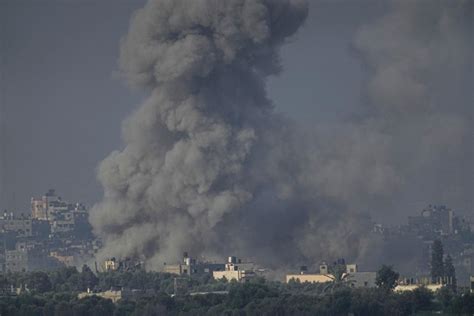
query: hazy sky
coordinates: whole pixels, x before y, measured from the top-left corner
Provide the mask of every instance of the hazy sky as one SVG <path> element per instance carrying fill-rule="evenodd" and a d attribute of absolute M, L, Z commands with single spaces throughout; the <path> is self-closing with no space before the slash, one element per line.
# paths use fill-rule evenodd
<path fill-rule="evenodd" d="M 0 0 L 0 40 L 1 66 L 0 99 L 2 127 L 1 134 L 1 158 L 0 207 L 28 212 L 29 197 L 41 195 L 49 188 L 55 188 L 65 199 L 83 201 L 90 206 L 101 198 L 102 191 L 96 180 L 96 166 L 107 154 L 121 146 L 121 122 L 140 102 L 143 96 L 138 92 L 130 91 L 116 75 L 120 39 L 126 33 L 132 12 L 143 5 L 144 1 L 132 0 L 103 0 L 97 1 L 51 0 Z M 367 74 L 351 48 L 356 30 L 385 12 L 385 6 L 379 1 L 311 1 L 310 14 L 303 29 L 282 51 L 284 70 L 280 76 L 269 81 L 268 91 L 278 110 L 285 113 L 300 124 L 309 126 L 334 121 L 350 114 L 351 107 L 360 101 Z M 425 204 L 432 201 L 420 201 Z"/>

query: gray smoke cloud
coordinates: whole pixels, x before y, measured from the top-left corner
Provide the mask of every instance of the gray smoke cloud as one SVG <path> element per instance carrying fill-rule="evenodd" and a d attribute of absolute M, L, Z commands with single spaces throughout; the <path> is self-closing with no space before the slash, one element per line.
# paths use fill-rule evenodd
<path fill-rule="evenodd" d="M 360 28 L 355 39 L 355 46 L 371 73 L 367 86 L 367 104 L 364 121 L 373 125 L 371 129 L 384 136 L 387 142 L 386 156 L 400 178 L 403 192 L 396 196 L 406 196 L 436 203 L 446 203 L 472 212 L 472 134 L 473 112 L 472 77 L 473 35 L 472 31 L 473 5 L 472 1 L 394 1 L 390 2 L 390 13 L 371 24 Z"/>
<path fill-rule="evenodd" d="M 315 262 L 329 257 L 365 258 L 372 249 L 374 241 L 368 238 L 371 222 L 366 210 L 378 209 L 376 214 L 394 210 L 379 206 L 405 194 L 413 179 L 444 166 L 448 160 L 465 157 L 469 130 L 465 104 L 451 104 L 437 98 L 438 78 L 446 73 L 460 73 L 470 57 L 463 42 L 466 19 L 462 14 L 467 2 L 446 6 L 441 1 L 424 12 L 415 4 L 396 4 L 389 14 L 357 32 L 355 47 L 373 74 L 369 80 L 366 105 L 356 109 L 357 117 L 333 127 L 301 131 L 288 119 L 274 112 L 265 90 L 266 77 L 280 73 L 279 49 L 302 25 L 307 15 L 307 2 L 297 0 L 220 0 L 184 1 L 151 0 L 133 15 L 128 34 L 121 43 L 120 70 L 131 86 L 149 90 L 150 96 L 123 124 L 124 149 L 112 153 L 100 164 L 98 177 L 104 188 L 104 199 L 91 210 L 90 219 L 96 233 L 106 242 L 98 256 L 143 256 L 149 268 L 159 269 L 165 261 L 177 260 L 183 251 L 214 259 L 230 254 L 253 258 L 264 264 L 276 265 Z"/>

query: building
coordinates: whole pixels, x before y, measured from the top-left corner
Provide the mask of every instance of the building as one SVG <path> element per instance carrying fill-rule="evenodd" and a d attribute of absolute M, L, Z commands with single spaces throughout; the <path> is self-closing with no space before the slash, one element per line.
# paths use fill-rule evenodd
<path fill-rule="evenodd" d="M 97 296 L 106 299 L 112 300 L 113 303 L 117 303 L 120 299 L 132 300 L 136 300 L 142 298 L 148 298 L 156 296 L 156 292 L 153 290 L 129 289 L 123 288 L 117 289 L 111 288 L 110 290 L 104 291 L 94 292 L 89 289 L 85 292 L 79 293 L 78 296 L 78 300 L 86 297 Z"/>
<path fill-rule="evenodd" d="M 345 273 L 343 273 L 341 277 L 341 281 L 346 283 L 351 287 L 376 287 L 376 272 L 359 272 L 357 264 L 347 264 Z M 290 274 L 286 276 L 286 282 L 288 283 L 292 280 L 301 282 L 318 283 L 334 282 L 336 280 L 336 276 L 330 273 L 329 274 L 329 269 L 327 264 L 324 261 L 319 268 L 319 273 L 314 273 L 310 274 L 306 273 L 306 269 L 304 268 L 301 269 L 300 274 Z"/>
<path fill-rule="evenodd" d="M 400 284 L 396 286 L 394 290 L 396 292 L 403 292 L 412 291 L 419 288 L 423 287 L 433 292 L 435 292 L 445 286 L 446 285 L 440 284 Z"/>
<path fill-rule="evenodd" d="M 183 259 L 182 263 L 172 264 L 168 264 L 164 263 L 163 272 L 177 275 L 181 276 L 186 275 L 207 274 L 211 274 L 215 271 L 221 271 L 225 269 L 225 265 L 221 263 L 198 262 L 196 259 L 190 258 L 186 252 L 183 255 Z"/>
<path fill-rule="evenodd" d="M 123 271 L 121 272 L 129 271 L 133 271 L 138 270 L 142 268 L 143 262 L 135 259 L 129 258 L 118 259 L 114 257 L 111 258 L 104 261 L 101 267 L 101 270 L 106 272 L 109 271 Z"/>
<path fill-rule="evenodd" d="M 88 289 L 87 292 L 83 292 L 78 294 L 78 299 L 81 299 L 87 297 L 97 296 L 106 299 L 110 299 L 114 303 L 116 303 L 123 298 L 123 291 L 121 290 L 111 290 L 100 292 L 93 292 Z"/>
<path fill-rule="evenodd" d="M 15 250 L 5 250 L 5 263 L 4 270 L 7 272 L 26 272 L 38 270 L 52 270 L 62 265 L 57 260 L 49 256 L 49 253 L 46 253 L 44 248 L 40 243 L 36 243 L 33 241 L 16 242 Z"/>
<path fill-rule="evenodd" d="M 223 271 L 214 271 L 213 276 L 215 280 L 225 279 L 229 281 L 234 280 L 240 282 L 244 282 L 256 276 L 254 265 L 253 263 L 245 263 L 233 256 L 228 258 L 228 262 L 226 263 Z"/>
<path fill-rule="evenodd" d="M 319 265 L 319 273 L 307 273 L 305 267 L 302 267 L 299 274 L 290 274 L 286 275 L 286 281 L 288 284 L 291 280 L 303 283 L 305 282 L 314 283 L 321 283 L 332 282 L 335 280 L 335 276 L 329 273 L 328 265 L 324 262 Z"/>
<path fill-rule="evenodd" d="M 68 267 L 72 267 L 75 266 L 75 262 L 76 262 L 74 255 L 69 254 L 65 252 L 56 251 L 52 251 L 49 255 L 53 258 L 55 259 L 62 264 Z"/>
<path fill-rule="evenodd" d="M 432 234 L 447 235 L 451 235 L 455 233 L 454 226 L 454 214 L 453 210 L 446 207 L 442 205 L 438 206 L 429 205 L 428 207 L 423 210 L 419 216 L 413 216 L 408 218 L 408 225 L 410 230 L 416 232 L 421 235 L 426 236 L 431 236 Z"/>
<path fill-rule="evenodd" d="M 397 285 L 394 290 L 396 292 L 401 292 L 412 291 L 422 287 L 434 292 L 438 290 L 451 283 L 449 279 L 445 278 L 446 279 L 440 279 L 439 282 L 432 282 L 431 277 L 425 276 L 427 277 L 413 278 L 400 278 Z"/>
<path fill-rule="evenodd" d="M 358 271 L 358 266 L 355 264 L 348 264 L 346 267 L 346 272 L 342 276 L 342 281 L 348 283 L 349 286 L 357 288 L 362 287 L 376 287 L 376 280 L 377 272 L 362 272 Z"/>
<path fill-rule="evenodd" d="M 6 250 L 5 253 L 5 271 L 10 272 L 19 272 L 28 271 L 29 269 L 29 260 L 28 251 L 24 250 Z"/>
<path fill-rule="evenodd" d="M 474 276 L 470 276 L 470 289 L 471 293 L 474 293 Z"/>
<path fill-rule="evenodd" d="M 6 211 L 0 219 L 0 228 L 5 232 L 13 232 L 16 237 L 47 237 L 49 233 L 49 227 L 48 223 L 40 220 L 33 219 L 29 217 L 24 216 L 16 217 L 12 214 L 7 214 Z"/>
<path fill-rule="evenodd" d="M 119 265 L 118 262 L 114 256 L 113 258 L 105 260 L 104 263 L 103 268 L 104 266 L 104 271 L 114 271 L 118 270 Z"/>
<path fill-rule="evenodd" d="M 88 212 L 85 206 L 79 203 L 70 203 L 63 201 L 61 197 L 56 195 L 56 191 L 52 189 L 40 198 L 31 198 L 31 217 L 35 220 L 45 222 L 49 222 L 51 229 L 51 233 L 58 234 L 74 232 L 78 232 L 86 236 L 90 229 L 90 226 L 88 222 Z"/>
<path fill-rule="evenodd" d="M 67 209 L 67 203 L 61 201 L 61 197 L 57 196 L 54 189 L 51 189 L 40 198 L 36 198 L 32 197 L 31 200 L 31 213 L 33 218 L 40 220 L 49 220 L 53 212 Z"/>

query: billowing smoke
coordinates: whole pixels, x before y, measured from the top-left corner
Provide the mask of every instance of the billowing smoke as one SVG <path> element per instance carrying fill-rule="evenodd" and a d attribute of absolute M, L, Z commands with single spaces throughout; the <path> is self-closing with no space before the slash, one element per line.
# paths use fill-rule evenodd
<path fill-rule="evenodd" d="M 327 258 L 364 256 L 371 247 L 366 234 L 370 229 L 370 219 L 364 212 L 376 208 L 379 213 L 393 208 L 378 208 L 381 204 L 403 195 L 403 189 L 427 158 L 429 171 L 444 164 L 445 159 L 460 156 L 467 131 L 466 118 L 460 115 L 467 108 L 433 99 L 437 76 L 447 68 L 456 73 L 462 57 L 447 49 L 438 51 L 448 40 L 451 45 L 463 45 L 457 27 L 462 21 L 462 5 L 445 8 L 440 5 L 431 7 L 428 20 L 419 21 L 417 5 L 400 6 L 387 16 L 359 31 L 354 45 L 374 74 L 368 85 L 367 106 L 357 110 L 358 117 L 350 122 L 344 122 L 330 130 L 318 130 L 308 133 L 301 132 L 286 118 L 275 113 L 265 90 L 266 77 L 280 73 L 279 49 L 302 25 L 307 15 L 307 2 L 300 0 L 152 0 L 134 14 L 128 34 L 121 44 L 120 68 L 123 75 L 132 86 L 146 89 L 151 95 L 123 124 L 124 148 L 105 159 L 99 167 L 99 178 L 104 188 L 104 199 L 91 210 L 90 219 L 96 232 L 104 239 L 105 245 L 99 256 L 143 256 L 149 267 L 159 269 L 163 262 L 177 259 L 184 250 L 210 258 L 234 254 L 256 259 L 265 264 L 293 264 L 297 262 L 313 262 Z"/>

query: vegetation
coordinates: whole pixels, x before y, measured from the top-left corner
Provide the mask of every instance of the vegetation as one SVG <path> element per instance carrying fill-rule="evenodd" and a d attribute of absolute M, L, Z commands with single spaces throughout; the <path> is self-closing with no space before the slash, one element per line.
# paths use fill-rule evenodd
<path fill-rule="evenodd" d="M 392 266 L 383 265 L 379 270 L 377 273 L 376 280 L 376 284 L 378 287 L 387 291 L 391 291 L 392 290 L 396 287 L 396 283 L 399 277 L 399 274 L 393 270 Z"/>
<path fill-rule="evenodd" d="M 0 285 L 4 293 L 0 298 L 0 315 L 49 315 L 54 316 L 71 315 L 75 316 L 90 315 L 265 315 L 428 315 L 472 315 L 474 311 L 474 295 L 466 293 L 456 294 L 447 286 L 435 294 L 423 288 L 410 292 L 396 293 L 391 290 L 394 285 L 393 281 L 397 274 L 391 267 L 383 266 L 379 271 L 377 279 L 382 291 L 378 288 L 348 288 L 341 282 L 321 284 L 302 283 L 293 281 L 287 284 L 259 279 L 244 283 L 216 281 L 208 277 L 192 278 L 184 279 L 190 292 L 214 291 L 228 291 L 228 295 L 212 294 L 191 296 L 185 293 L 173 297 L 169 294 L 173 293 L 174 275 L 142 271 L 130 272 L 114 272 L 100 273 L 96 276 L 85 266 L 80 273 L 74 268 L 65 268 L 51 273 L 39 272 L 6 274 L 0 276 Z M 96 296 L 78 299 L 76 294 L 89 288 L 106 290 L 112 287 L 125 287 L 152 291 L 153 295 L 132 300 L 122 300 L 115 304 L 110 301 Z M 25 289 L 23 295 L 8 295 L 9 285 Z"/>

